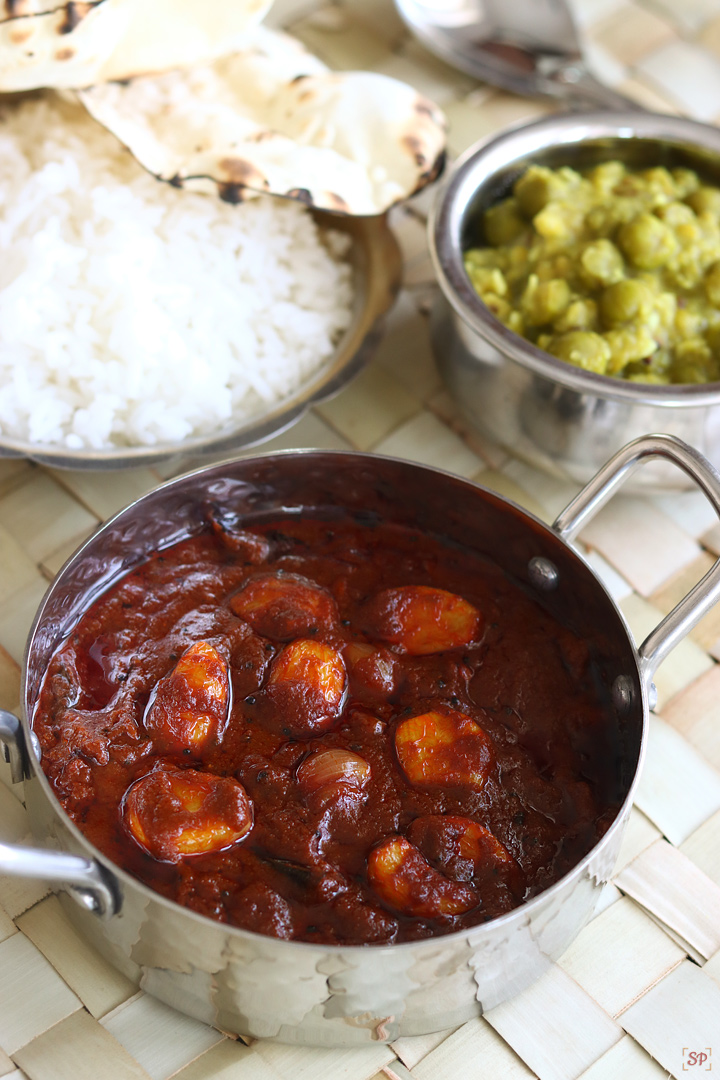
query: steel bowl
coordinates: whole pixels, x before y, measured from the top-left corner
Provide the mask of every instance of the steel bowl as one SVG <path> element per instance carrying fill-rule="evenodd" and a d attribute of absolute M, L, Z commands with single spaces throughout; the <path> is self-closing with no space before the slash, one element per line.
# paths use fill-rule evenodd
<path fill-rule="evenodd" d="M 37 849 L 0 844 L 0 872 L 52 881 L 72 922 L 111 962 L 144 989 L 186 1013 L 226 1031 L 289 1042 L 342 1046 L 420 1034 L 460 1025 L 525 988 L 559 956 L 591 916 L 602 886 L 612 873 L 643 760 L 655 667 L 720 596 L 720 560 L 637 650 L 617 607 L 594 573 L 570 545 L 575 534 L 642 462 L 663 459 L 681 468 L 704 491 L 720 517 L 720 475 L 687 446 L 662 434 L 638 440 L 618 454 L 549 527 L 499 495 L 452 475 L 404 461 L 348 452 L 296 451 L 248 458 L 211 466 L 160 487 L 113 518 L 68 561 L 43 600 L 30 635 L 24 664 L 21 718 L 0 711 L 0 734 L 17 780 L 25 779 L 25 798 Z M 168 900 L 128 874 L 95 848 L 67 816 L 45 777 L 30 720 L 49 659 L 93 600 L 154 550 L 200 531 L 208 500 L 251 522 L 301 512 L 305 507 L 358 520 L 383 519 L 437 533 L 491 558 L 552 613 L 584 636 L 590 646 L 609 728 L 622 807 L 601 840 L 570 872 L 541 894 L 500 918 L 445 936 L 395 945 L 335 946 L 280 940 L 216 922 Z"/>
<path fill-rule="evenodd" d="M 478 218 L 487 207 L 508 195 L 516 179 L 531 164 L 583 168 L 617 158 L 636 168 L 651 165 L 692 167 L 712 183 L 720 184 L 720 132 L 717 128 L 681 118 L 646 112 L 603 112 L 559 114 L 508 131 L 472 147 L 458 162 L 437 199 L 430 223 L 430 245 L 441 292 L 431 318 L 433 349 L 443 377 L 469 423 L 481 433 L 516 456 L 560 478 L 583 484 L 621 445 L 647 431 L 663 431 L 678 436 L 700 450 L 713 463 L 720 466 L 720 384 L 656 386 L 636 384 L 582 370 L 552 356 L 512 332 L 491 314 L 474 290 L 463 266 L 463 251 L 476 241 Z M 635 490 L 675 490 L 688 487 L 687 478 L 659 465 L 635 480 Z"/>
<path fill-rule="evenodd" d="M 351 323 L 338 342 L 333 352 L 317 371 L 288 396 L 252 416 L 232 420 L 212 434 L 192 437 L 180 442 L 98 449 L 85 448 L 74 450 L 63 446 L 28 442 L 0 434 L 0 457 L 24 457 L 55 468 L 99 470 L 148 465 L 168 460 L 229 453 L 256 445 L 278 434 L 298 421 L 311 406 L 338 393 L 367 363 L 381 339 L 384 316 L 393 304 L 401 284 L 402 262 L 399 246 L 388 224 L 387 215 L 361 218 L 341 216 L 314 210 L 313 215 L 322 231 L 339 231 L 349 236 L 352 241 L 348 256 L 353 272 L 354 302 Z"/>

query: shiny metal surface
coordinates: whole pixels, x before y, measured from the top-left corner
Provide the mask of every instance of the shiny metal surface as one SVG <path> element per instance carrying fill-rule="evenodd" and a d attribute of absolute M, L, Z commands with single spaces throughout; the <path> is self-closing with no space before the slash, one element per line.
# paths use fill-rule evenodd
<path fill-rule="evenodd" d="M 463 1023 L 525 988 L 559 956 L 590 917 L 601 886 L 613 870 L 644 752 L 648 708 L 646 679 L 620 613 L 589 567 L 557 533 L 507 500 L 457 477 L 410 463 L 360 453 L 295 451 L 219 464 L 173 481 L 141 499 L 106 524 L 68 562 L 42 602 L 29 642 L 23 682 L 23 730 L 32 777 L 26 784 L 26 800 L 35 838 L 47 847 L 81 857 L 81 874 L 90 862 L 111 891 L 115 912 L 103 921 L 85 905 L 60 896 L 71 920 L 108 959 L 145 989 L 180 1010 L 227 1031 L 314 1045 L 351 1045 L 434 1031 Z M 535 589 L 540 603 L 591 640 L 606 678 L 608 722 L 618 746 L 618 781 L 625 796 L 621 811 L 600 842 L 571 872 L 544 893 L 499 919 L 446 937 L 392 946 L 340 947 L 277 940 L 220 924 L 170 902 L 129 876 L 93 847 L 64 813 L 44 776 L 32 744 L 30 721 L 48 659 L 94 597 L 151 551 L 200 530 L 202 509 L 209 502 L 242 515 L 247 523 L 312 507 L 332 516 L 378 514 L 390 521 L 438 531 L 496 560 L 520 583 Z M 616 488 L 615 475 L 626 475 L 628 460 L 664 453 L 683 468 L 688 464 L 718 509 L 718 477 L 687 448 L 652 436 L 609 465 L 603 477 L 562 520 L 568 533 Z M 706 601 L 705 591 L 692 605 L 697 612 Z"/>
<path fill-rule="evenodd" d="M 5 710 L 0 710 L 0 743 L 3 747 L 5 760 L 10 765 L 12 782 L 17 783 L 22 781 L 26 775 L 29 775 L 29 766 L 25 749 L 25 741 L 20 722 L 15 715 Z"/>
<path fill-rule="evenodd" d="M 355 298 L 351 324 L 322 368 L 291 395 L 258 415 L 231 422 L 213 434 L 194 437 L 178 443 L 95 450 L 88 448 L 73 450 L 61 446 L 32 443 L 0 435 L 0 457 L 24 457 L 57 468 L 104 470 L 141 466 L 174 459 L 229 453 L 261 443 L 296 423 L 312 405 L 335 395 L 363 368 L 379 343 L 384 315 L 392 305 L 400 286 L 402 265 L 399 247 L 388 225 L 387 216 L 357 218 L 314 212 L 314 216 L 322 228 L 343 231 L 353 239 L 348 259 L 352 262 Z"/>
<path fill-rule="evenodd" d="M 40 848 L 28 848 L 0 843 L 0 873 L 9 876 L 43 880 L 62 885 L 82 907 L 103 919 L 108 918 L 118 912 L 120 907 L 119 901 L 105 872 L 96 859 Z"/>
<path fill-rule="evenodd" d="M 515 93 L 528 96 L 542 95 L 566 101 L 571 107 L 625 109 L 633 105 L 630 100 L 599 81 L 589 71 L 584 59 L 580 39 L 567 0 L 395 0 L 403 19 L 425 45 L 444 60 L 472 76 Z"/>
<path fill-rule="evenodd" d="M 476 294 L 463 268 L 462 251 L 477 240 L 477 222 L 483 209 L 505 195 L 527 164 L 587 166 L 619 157 L 635 168 L 649 163 L 694 167 L 712 182 L 720 183 L 720 132 L 717 128 L 676 117 L 636 112 L 598 113 L 558 115 L 514 129 L 472 148 L 459 161 L 436 202 L 430 224 L 431 251 L 443 296 L 437 301 L 432 318 L 433 349 L 443 377 L 466 417 L 481 433 L 519 457 L 559 477 L 584 484 L 623 444 L 650 431 L 666 431 L 693 445 L 715 465 L 720 465 L 720 384 L 645 386 L 597 375 L 558 360 L 511 332 L 495 319 Z M 670 490 L 690 487 L 689 477 L 661 462 L 632 480 L 633 490 Z"/>
<path fill-rule="evenodd" d="M 627 481 L 638 468 L 654 458 L 663 458 L 684 472 L 693 484 L 705 494 L 720 519 L 720 473 L 693 448 L 667 434 L 645 436 L 626 446 L 608 462 L 558 516 L 553 524 L 554 531 L 569 543 Z M 656 668 L 715 604 L 720 598 L 720 557 L 687 595 L 683 597 L 642 643 L 638 650 L 641 674 L 649 691 Z"/>

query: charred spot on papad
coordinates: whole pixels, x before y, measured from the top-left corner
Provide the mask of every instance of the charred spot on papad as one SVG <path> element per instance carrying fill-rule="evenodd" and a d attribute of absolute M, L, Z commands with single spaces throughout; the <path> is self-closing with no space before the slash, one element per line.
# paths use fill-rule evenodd
<path fill-rule="evenodd" d="M 326 192 L 324 204 L 330 209 L 331 209 L 344 213 L 351 213 L 350 209 L 347 203 L 341 196 L 334 192 Z"/>
<path fill-rule="evenodd" d="M 230 182 L 218 182 L 218 193 L 223 202 L 235 205 L 239 204 L 247 198 L 244 185 Z"/>
<path fill-rule="evenodd" d="M 65 8 L 65 15 L 63 20 L 58 28 L 57 32 L 62 35 L 73 32 L 76 28 L 93 8 L 98 5 L 91 3 L 81 3 L 70 0 Z"/>
<path fill-rule="evenodd" d="M 314 202 L 312 194 L 307 188 L 292 188 L 285 192 L 285 196 L 300 202 L 308 206 L 313 206 Z"/>
<path fill-rule="evenodd" d="M 424 144 L 416 135 L 407 135 L 402 138 L 402 142 L 413 157 L 418 166 L 424 166 L 426 162 L 424 151 Z"/>
<path fill-rule="evenodd" d="M 438 156 L 431 167 L 421 175 L 419 183 L 413 194 L 417 193 L 425 187 L 434 182 L 443 174 L 447 160 L 447 153 L 443 150 Z"/>
<path fill-rule="evenodd" d="M 260 189 L 266 189 L 270 186 L 267 178 L 261 173 L 253 163 L 241 158 L 227 157 L 219 161 L 219 169 L 223 178 L 227 183 Z"/>

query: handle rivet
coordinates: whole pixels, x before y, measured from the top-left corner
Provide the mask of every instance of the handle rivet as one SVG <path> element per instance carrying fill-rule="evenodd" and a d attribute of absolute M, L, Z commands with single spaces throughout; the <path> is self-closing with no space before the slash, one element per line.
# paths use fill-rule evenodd
<path fill-rule="evenodd" d="M 652 682 L 648 688 L 648 706 L 651 711 L 655 709 L 657 704 L 658 698 L 658 693 L 656 685 Z"/>
<path fill-rule="evenodd" d="M 69 886 L 66 890 L 79 905 L 88 911 L 94 913 L 98 910 L 98 903 L 96 897 L 88 890 L 82 889 L 77 887 Z"/>
<path fill-rule="evenodd" d="M 570 84 L 574 84 L 580 81 L 583 73 L 581 69 L 576 66 L 571 65 L 560 70 L 560 76 L 563 81 Z"/>
<path fill-rule="evenodd" d="M 528 573 L 531 584 L 539 590 L 547 592 L 554 590 L 558 586 L 559 580 L 559 574 L 556 566 L 549 560 L 543 557 L 534 557 L 529 561 L 528 568 Z"/>

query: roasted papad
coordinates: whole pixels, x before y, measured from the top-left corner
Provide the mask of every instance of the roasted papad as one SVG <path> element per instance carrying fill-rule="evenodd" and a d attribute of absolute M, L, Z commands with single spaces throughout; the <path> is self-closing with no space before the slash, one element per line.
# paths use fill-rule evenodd
<path fill-rule="evenodd" d="M 379 214 L 436 178 L 442 167 L 446 131 L 442 113 L 412 88 L 384 75 L 362 72 L 332 72 L 290 36 L 259 27 L 248 34 L 243 49 L 205 66 L 134 79 L 127 83 L 107 83 L 82 90 L 79 96 L 92 115 L 128 147 L 139 162 L 157 177 L 172 184 L 238 201 L 258 193 L 270 193 L 302 200 L 312 206 L 357 215 Z"/>
<path fill-rule="evenodd" d="M 204 63 L 243 47 L 247 34 L 267 13 L 273 0 L 100 0 L 54 4 L 45 0 L 0 0 L 0 91 L 11 92 L 47 87 L 76 88 L 115 79 L 126 79 L 146 72 L 160 72 L 193 64 Z"/>

